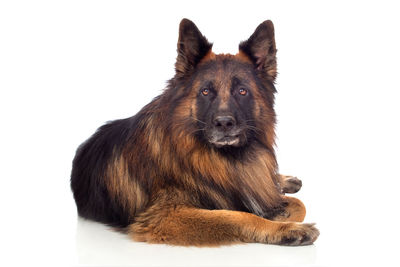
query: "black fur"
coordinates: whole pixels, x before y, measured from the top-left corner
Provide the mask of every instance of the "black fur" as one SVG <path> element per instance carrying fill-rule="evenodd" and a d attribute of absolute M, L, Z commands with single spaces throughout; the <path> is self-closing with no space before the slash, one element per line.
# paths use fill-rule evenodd
<path fill-rule="evenodd" d="M 176 109 L 188 96 L 193 90 L 197 90 L 197 110 L 193 117 L 197 117 L 200 122 L 188 116 L 189 122 L 184 130 L 194 135 L 201 144 L 233 162 L 250 160 L 256 157 L 255 148 L 261 148 L 274 155 L 273 149 L 260 141 L 254 128 L 254 103 L 255 89 L 269 106 L 273 108 L 275 89 L 271 80 L 261 78 L 260 70 L 256 68 L 257 60 L 252 56 L 254 63 L 241 61 L 228 56 L 222 60 L 198 65 L 202 58 L 210 51 L 212 46 L 191 21 L 183 20 L 180 26 L 180 38 L 178 42 L 178 53 L 175 77 L 171 80 L 163 94 L 156 98 L 133 117 L 110 122 L 99 128 L 97 132 L 78 148 L 73 163 L 71 178 L 71 186 L 80 216 L 114 226 L 124 227 L 134 222 L 132 215 L 127 213 L 123 205 L 110 195 L 105 184 L 107 168 L 113 160 L 113 154 L 121 155 L 123 150 L 131 151 L 140 160 L 129 166 L 129 176 L 138 183 L 147 198 L 142 210 L 152 204 L 153 181 L 157 179 L 158 187 L 185 187 L 168 174 L 157 170 L 157 177 L 148 177 L 150 168 L 159 168 L 159 163 L 149 155 L 149 143 L 139 143 L 139 139 L 149 134 L 144 130 L 148 119 L 155 114 L 160 118 L 154 126 L 164 130 L 166 136 L 165 143 L 174 137 L 168 137 L 172 133 L 175 122 L 169 114 L 174 114 Z M 243 129 L 239 146 L 227 146 L 217 147 L 210 143 L 207 131 L 212 128 L 212 122 L 216 115 L 220 114 L 218 93 L 222 90 L 213 78 L 217 72 L 222 70 L 225 74 L 236 73 L 228 77 L 225 85 L 229 86 L 229 96 L 227 108 L 222 111 L 235 117 L 237 128 Z M 228 190 L 222 187 L 213 180 L 206 179 L 189 168 L 194 180 L 203 187 L 224 197 L 229 204 L 229 209 L 250 212 L 271 219 L 283 210 L 283 203 L 278 202 L 269 206 L 258 196 L 246 190 L 247 196 L 240 189 Z M 194 206 L 211 210 L 224 208 L 208 194 L 206 190 L 190 191 Z M 174 155 L 176 148 L 168 142 L 165 146 L 171 149 L 171 158 L 176 159 L 179 166 L 185 166 L 184 159 Z M 252 53 L 252 40 L 240 46 L 247 53 Z M 255 211 L 252 207 L 252 200 L 258 203 L 262 210 Z M 203 88 L 210 89 L 210 95 L 205 96 L 200 93 Z M 245 88 L 248 92 L 245 96 L 237 94 L 240 88 Z M 249 79 L 256 83 L 256 89 L 250 86 Z M 202 85 L 195 84 L 195 80 L 202 80 Z M 272 113 L 271 124 L 275 122 Z"/>

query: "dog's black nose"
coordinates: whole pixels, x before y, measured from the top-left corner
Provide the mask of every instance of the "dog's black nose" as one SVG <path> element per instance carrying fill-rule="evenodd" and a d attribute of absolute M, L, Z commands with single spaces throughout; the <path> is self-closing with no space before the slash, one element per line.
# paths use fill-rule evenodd
<path fill-rule="evenodd" d="M 233 128 L 236 124 L 236 120 L 231 116 L 217 116 L 214 120 L 214 126 L 218 129 L 222 131 L 227 131 Z"/>

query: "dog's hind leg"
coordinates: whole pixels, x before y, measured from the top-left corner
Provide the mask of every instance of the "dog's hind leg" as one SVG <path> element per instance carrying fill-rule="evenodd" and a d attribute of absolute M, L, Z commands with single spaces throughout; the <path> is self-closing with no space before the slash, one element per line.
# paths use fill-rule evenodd
<path fill-rule="evenodd" d="M 284 200 L 287 204 L 284 211 L 282 212 L 274 218 L 272 219 L 275 221 L 298 222 L 303 222 L 304 219 L 306 214 L 306 209 L 304 204 L 298 199 L 293 197 L 283 196 Z"/>
<path fill-rule="evenodd" d="M 208 210 L 182 206 L 173 206 L 169 208 L 157 207 L 151 207 L 146 211 L 137 217 L 134 223 L 128 226 L 128 232 L 133 239 L 137 241 L 144 241 L 152 243 L 164 243 L 173 245 L 194 246 L 214 246 L 244 242 L 254 242 L 285 245 L 308 245 L 313 243 L 317 238 L 320 232 L 311 224 L 304 224 L 292 222 L 284 222 L 272 221 L 262 218 L 250 213 L 226 210 Z"/>
<path fill-rule="evenodd" d="M 285 194 L 286 193 L 295 193 L 299 191 L 301 189 L 302 185 L 302 181 L 296 177 L 292 176 L 285 175 L 279 174 L 279 181 L 281 189 L 281 193 Z"/>

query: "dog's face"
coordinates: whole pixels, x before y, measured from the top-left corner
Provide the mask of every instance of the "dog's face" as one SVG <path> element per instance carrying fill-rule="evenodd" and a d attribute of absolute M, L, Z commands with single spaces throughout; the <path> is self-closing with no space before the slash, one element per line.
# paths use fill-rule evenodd
<path fill-rule="evenodd" d="M 191 21 L 185 19 L 181 22 L 178 46 L 178 56 L 176 66 L 176 79 L 183 84 L 181 92 L 183 94 L 179 113 L 191 118 L 195 129 L 190 132 L 210 146 L 220 149 L 244 147 L 253 141 L 259 139 L 263 142 L 268 142 L 268 134 L 272 133 L 275 121 L 275 114 L 273 109 L 275 88 L 273 84 L 276 74 L 276 62 L 275 57 L 276 51 L 272 23 L 268 21 L 262 23 L 248 40 L 240 44 L 239 51 L 236 55 L 223 54 L 217 55 L 210 50 L 212 46 Z"/>
<path fill-rule="evenodd" d="M 192 90 L 197 92 L 196 107 L 196 112 L 195 116 L 198 128 L 203 130 L 198 131 L 198 135 L 202 135 L 202 139 L 219 148 L 226 146 L 240 147 L 246 144 L 251 138 L 256 130 L 255 122 L 254 109 L 256 105 L 257 89 L 252 63 L 237 59 L 233 56 L 218 56 L 203 63 L 197 68 Z"/>

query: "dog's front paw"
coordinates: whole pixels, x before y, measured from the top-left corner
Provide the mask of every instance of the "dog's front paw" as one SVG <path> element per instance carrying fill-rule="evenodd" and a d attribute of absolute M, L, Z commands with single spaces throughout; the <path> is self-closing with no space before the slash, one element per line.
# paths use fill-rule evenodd
<path fill-rule="evenodd" d="M 281 235 L 279 245 L 296 246 L 310 245 L 314 243 L 314 242 L 318 237 L 320 233 L 318 229 L 314 225 L 316 224 L 310 224 L 290 223 Z"/>
<path fill-rule="evenodd" d="M 292 176 L 289 176 L 281 175 L 281 187 L 282 193 L 295 193 L 299 191 L 301 189 L 302 185 L 302 181 L 296 177 Z"/>

